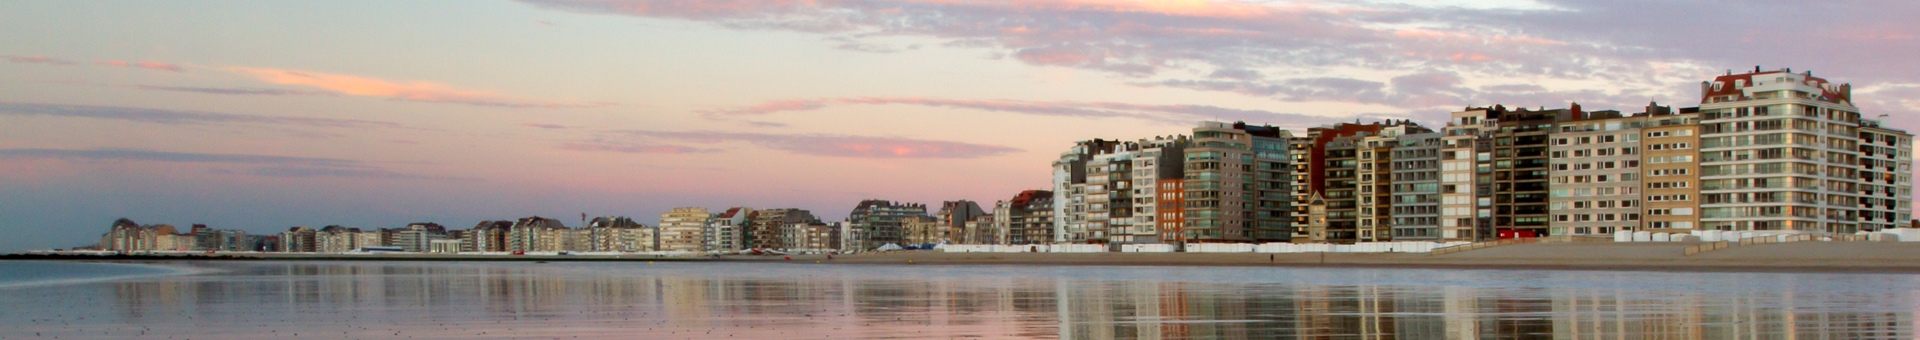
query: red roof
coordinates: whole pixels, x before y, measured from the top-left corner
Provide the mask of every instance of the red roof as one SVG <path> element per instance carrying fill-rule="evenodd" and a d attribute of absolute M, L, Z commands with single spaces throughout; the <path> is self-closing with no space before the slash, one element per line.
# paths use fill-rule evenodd
<path fill-rule="evenodd" d="M 1755 86 L 1755 77 L 1770 83 L 1774 82 L 1771 76 L 1781 77 L 1790 76 L 1810 85 L 1821 89 L 1820 96 L 1829 101 L 1837 102 L 1850 101 L 1850 85 L 1842 84 L 1832 84 L 1827 80 L 1806 74 L 1793 74 L 1786 70 L 1769 71 L 1718 76 L 1702 90 L 1702 103 L 1708 103 L 1710 98 L 1729 95 L 1738 96 L 1744 96 L 1744 87 Z M 1740 88 L 1736 88 L 1735 82 L 1745 82 Z M 1712 86 L 1717 83 L 1718 87 Z"/>

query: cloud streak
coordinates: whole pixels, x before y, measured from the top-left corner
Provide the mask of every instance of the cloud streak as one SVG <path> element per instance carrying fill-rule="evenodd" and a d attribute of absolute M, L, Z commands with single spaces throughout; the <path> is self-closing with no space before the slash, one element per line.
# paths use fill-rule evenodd
<path fill-rule="evenodd" d="M 176 72 L 185 72 L 184 68 L 178 65 L 158 62 L 134 62 L 111 60 L 102 60 L 95 63 L 101 65 L 137 68 Z"/>
<path fill-rule="evenodd" d="M 744 142 L 765 148 L 815 156 L 855 158 L 910 159 L 962 159 L 988 157 L 1023 151 L 1019 149 L 1002 146 L 894 137 L 878 137 L 814 134 L 777 134 L 699 131 L 685 132 L 634 130 L 613 132 L 628 136 L 661 140 L 672 140 L 696 143 Z"/>
<path fill-rule="evenodd" d="M 287 117 L 248 115 L 208 112 L 122 107 L 9 102 L 0 102 L 0 116 L 34 116 L 103 119 L 159 124 L 182 125 L 263 124 L 332 128 L 406 128 L 398 123 L 366 120 L 310 117 Z"/>
<path fill-rule="evenodd" d="M 24 148 L 20 149 L 0 149 L 0 159 L 53 160 L 76 162 L 154 162 L 256 166 L 247 173 L 258 176 L 300 178 L 317 177 L 365 178 L 382 179 L 460 179 L 456 178 L 407 174 L 367 165 L 359 161 L 345 159 L 264 155 L 176 152 L 112 148 L 80 149 L 45 149 Z"/>
<path fill-rule="evenodd" d="M 396 172 L 384 169 L 363 167 L 345 168 L 317 167 L 282 166 L 259 167 L 248 171 L 249 174 L 266 177 L 293 178 L 307 178 L 324 177 L 347 178 L 380 179 L 412 179 L 435 180 L 473 180 L 468 178 L 420 175 Z"/>
<path fill-rule="evenodd" d="M 744 107 L 701 110 L 696 112 L 715 119 L 733 116 L 753 116 L 792 112 L 814 111 L 834 106 L 855 105 L 909 105 L 977 110 L 1043 116 L 1086 118 L 1132 118 L 1174 124 L 1187 124 L 1199 119 L 1220 119 L 1262 122 L 1285 122 L 1302 126 L 1339 120 L 1331 117 L 1257 110 L 1237 109 L 1206 105 L 1154 105 L 1108 102 L 1040 101 L 994 99 L 956 99 L 913 97 L 838 97 L 830 98 L 776 100 Z"/>
<path fill-rule="evenodd" d="M 528 122 L 519 124 L 522 126 L 531 127 L 545 129 L 568 129 L 569 127 L 562 125 L 541 123 Z"/>
<path fill-rule="evenodd" d="M 224 70 L 248 76 L 264 82 L 275 84 L 305 86 L 357 96 L 382 97 L 397 100 L 431 103 L 440 103 L 507 108 L 578 108 L 608 106 L 612 103 L 569 103 L 526 100 L 479 91 L 457 89 L 444 84 L 421 81 L 394 81 L 376 78 L 295 70 L 264 68 L 230 67 Z"/>
<path fill-rule="evenodd" d="M 360 162 L 341 159 L 261 155 L 191 153 L 127 149 L 100 148 L 96 149 L 0 149 L 0 158 L 29 159 L 48 159 L 72 161 L 146 161 L 188 163 L 208 163 L 262 165 L 292 165 L 334 167 L 357 166 Z"/>
<path fill-rule="evenodd" d="M 262 88 L 225 88 L 203 87 L 166 86 L 144 85 L 134 85 L 135 88 L 147 90 L 183 92 L 209 94 L 232 95 L 286 96 L 340 96 L 339 92 Z"/>
<path fill-rule="evenodd" d="M 61 59 L 42 56 L 28 56 L 6 55 L 0 55 L 0 60 L 5 60 L 9 62 L 16 63 L 44 64 L 53 65 L 74 65 L 76 62 Z"/>
<path fill-rule="evenodd" d="M 720 149 L 711 149 L 674 145 L 627 145 L 603 143 L 570 143 L 561 145 L 559 149 L 572 151 L 607 152 L 638 154 L 681 154 L 718 152 Z"/>

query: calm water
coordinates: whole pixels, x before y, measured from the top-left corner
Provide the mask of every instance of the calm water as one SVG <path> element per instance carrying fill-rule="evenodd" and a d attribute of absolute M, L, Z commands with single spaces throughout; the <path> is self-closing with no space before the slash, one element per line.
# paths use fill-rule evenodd
<path fill-rule="evenodd" d="M 799 264 L 272 262 L 119 264 L 0 262 L 0 339 L 572 339 L 576 338 L 643 339 L 1133 338 L 1150 339 L 1219 338 L 1439 339 L 1448 338 L 1686 339 L 1913 339 L 1920 275 L 1370 269 L 985 266 L 854 266 Z"/>

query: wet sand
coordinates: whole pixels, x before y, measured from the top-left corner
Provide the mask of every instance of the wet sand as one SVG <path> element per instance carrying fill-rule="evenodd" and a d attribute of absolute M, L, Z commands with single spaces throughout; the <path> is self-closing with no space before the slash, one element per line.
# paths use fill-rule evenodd
<path fill-rule="evenodd" d="M 1801 272 L 1920 273 L 1920 243 L 1882 242 L 1807 242 L 1740 246 L 1689 256 L 1684 254 L 1686 248 L 1700 243 L 1593 243 L 1547 243 L 1510 245 L 1442 255 L 1418 253 L 1299 253 L 1277 254 L 1253 253 L 948 253 L 937 251 L 901 251 L 838 255 L 829 260 L 826 255 L 730 255 L 718 257 L 668 257 L 645 255 L 504 256 L 425 254 L 373 254 L 359 255 L 260 253 L 246 254 L 219 254 L 214 257 L 144 256 L 118 257 L 114 260 L 249 260 L 494 261 L 556 261 L 765 262 L 804 264 L 942 265 L 1193 266 L 1259 266 L 1480 269 Z M 82 255 L 63 259 L 87 260 Z"/>

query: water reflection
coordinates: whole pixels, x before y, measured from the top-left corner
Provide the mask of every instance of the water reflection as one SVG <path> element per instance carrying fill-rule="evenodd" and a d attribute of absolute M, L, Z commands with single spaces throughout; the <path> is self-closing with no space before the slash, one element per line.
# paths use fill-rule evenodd
<path fill-rule="evenodd" d="M 198 339 L 246 339 L 321 335 L 343 338 L 835 338 L 1277 339 L 1504 339 L 1511 338 L 1638 339 L 1913 338 L 1914 276 L 1886 275 L 1470 271 L 1124 267 L 947 267 L 720 264 L 314 263 L 207 263 L 222 273 L 15 290 L 0 298 L 9 306 L 64 306 L 60 308 L 13 308 L 0 314 L 5 339 L 32 332 L 86 338 L 137 338 L 160 335 Z"/>

